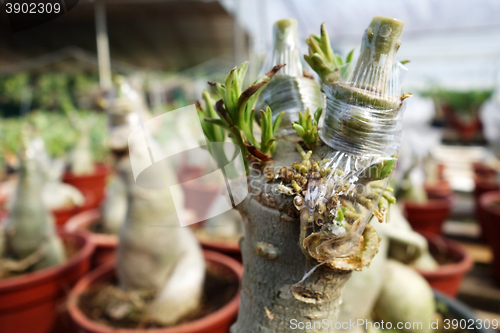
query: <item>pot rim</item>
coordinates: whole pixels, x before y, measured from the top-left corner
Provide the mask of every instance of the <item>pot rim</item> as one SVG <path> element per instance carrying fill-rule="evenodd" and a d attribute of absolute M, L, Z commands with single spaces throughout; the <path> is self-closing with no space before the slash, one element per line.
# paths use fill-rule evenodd
<path fill-rule="evenodd" d="M 101 218 L 101 212 L 99 208 L 93 209 L 81 212 L 75 215 L 68 220 L 64 226 L 65 232 L 75 234 L 83 234 L 90 238 L 90 240 L 100 247 L 116 247 L 119 242 L 119 237 L 116 235 L 112 235 L 95 233 L 87 229 L 87 225 L 84 224 L 88 223 L 90 224 Z"/>
<path fill-rule="evenodd" d="M 94 173 L 89 175 L 83 175 L 77 176 L 73 174 L 72 174 L 70 170 L 66 170 L 63 175 L 62 180 L 65 182 L 75 179 L 86 179 L 86 178 L 90 179 L 95 178 L 105 177 L 109 174 L 109 169 L 106 164 L 102 163 L 96 163 L 95 166 Z"/>
<path fill-rule="evenodd" d="M 451 204 L 452 197 L 448 198 L 437 198 L 429 199 L 424 203 L 419 203 L 412 201 L 408 200 L 404 200 L 404 204 L 405 208 L 416 209 L 423 209 L 423 210 L 440 208 L 445 209 L 446 209 L 450 208 L 452 203 Z"/>
<path fill-rule="evenodd" d="M 239 241 L 230 242 L 230 241 L 226 242 L 224 241 L 214 240 L 210 240 L 196 236 L 201 245 L 207 247 L 221 251 L 228 253 L 241 254 L 241 250 L 239 246 Z"/>
<path fill-rule="evenodd" d="M 458 243 L 440 235 L 436 235 L 426 232 L 421 233 L 429 243 L 445 242 L 447 249 L 459 254 L 461 257 L 458 262 L 441 265 L 439 265 L 438 269 L 432 271 L 424 270 L 417 268 L 416 269 L 422 276 L 432 279 L 439 279 L 443 280 L 458 275 L 464 275 L 473 267 L 474 263 L 472 255 L 462 246 Z"/>
<path fill-rule="evenodd" d="M 205 260 L 213 261 L 221 264 L 227 267 L 237 276 L 239 283 L 239 287 L 234 297 L 225 305 L 216 311 L 194 321 L 171 327 L 147 329 L 142 330 L 121 328 L 117 329 L 96 322 L 91 320 L 82 312 L 78 306 L 78 297 L 91 286 L 98 278 L 115 269 L 115 263 L 111 262 L 102 265 L 79 280 L 69 293 L 67 305 L 68 311 L 71 317 L 78 325 L 87 330 L 95 332 L 110 333 L 131 333 L 136 332 L 159 333 L 186 333 L 201 332 L 215 322 L 220 322 L 223 318 L 237 316 L 240 301 L 241 281 L 243 273 L 243 268 L 241 264 L 234 259 L 220 253 L 207 250 L 203 250 Z"/>
<path fill-rule="evenodd" d="M 86 258 L 90 257 L 94 250 L 94 244 L 87 236 L 80 234 L 73 234 L 63 231 L 59 231 L 58 234 L 64 238 L 73 237 L 83 240 L 83 245 L 76 254 L 64 263 L 59 265 L 53 266 L 37 271 L 13 277 L 0 280 L 0 293 L 9 293 L 17 290 L 26 288 L 26 285 L 33 284 L 41 284 L 56 277 L 63 275 L 81 263 Z"/>

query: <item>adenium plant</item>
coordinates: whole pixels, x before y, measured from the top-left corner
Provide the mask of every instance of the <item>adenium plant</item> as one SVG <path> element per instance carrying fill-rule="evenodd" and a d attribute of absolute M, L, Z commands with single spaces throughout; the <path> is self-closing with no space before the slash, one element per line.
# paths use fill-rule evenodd
<path fill-rule="evenodd" d="M 308 110 L 290 125 L 296 132 L 281 134 L 276 131 L 280 117 L 276 117 L 273 124 L 270 110 L 253 110 L 260 88 L 268 82 L 282 65 L 276 67 L 263 78 L 258 78 L 250 88 L 242 90 L 241 86 L 245 65 L 235 68 L 226 79 L 225 84 L 209 83 L 217 89 L 220 100 L 214 102 L 204 99 L 216 111 L 219 118 L 204 118 L 205 122 L 217 125 L 227 131 L 234 142 L 240 146 L 249 166 L 249 195 L 237 208 L 243 219 L 245 232 L 240 244 L 245 269 L 242 285 L 240 309 L 237 322 L 231 328 L 232 333 L 261 332 L 289 332 L 291 319 L 306 322 L 337 319 L 343 287 L 352 272 L 368 265 L 377 252 L 379 240 L 377 233 L 370 225 L 360 227 L 361 217 L 370 212 L 383 222 L 389 206 L 395 199 L 382 181 L 391 175 L 397 155 L 374 159 L 356 179 L 369 187 L 367 193 L 348 195 L 352 184 L 344 183 L 332 188 L 327 201 L 315 205 L 311 212 L 306 205 L 312 188 L 314 192 L 316 182 L 326 179 L 343 179 L 345 171 L 333 165 L 330 156 L 336 156 L 336 151 L 324 142 L 318 124 L 322 110 L 317 110 L 313 117 Z M 357 102 L 370 109 L 383 110 L 389 106 L 397 113 L 404 98 L 396 99 L 377 98 L 377 94 L 364 87 L 341 86 L 339 67 L 352 60 L 352 51 L 344 62 L 331 48 L 326 30 L 322 24 L 321 35 L 308 37 L 309 54 L 304 58 L 319 75 L 325 88 L 337 86 L 337 100 L 356 95 Z M 386 84 L 399 43 L 403 23 L 397 20 L 375 17 L 364 35 L 360 58 L 354 72 L 381 65 L 376 60 L 384 53 L 388 61 L 378 72 L 380 84 Z M 342 125 L 347 139 L 356 140 L 355 134 L 362 130 L 368 136 L 374 129 L 374 123 L 364 128 L 367 115 L 355 114 L 355 110 L 346 112 L 353 115 Z M 262 133 L 260 142 L 256 140 L 254 132 L 255 112 L 261 112 L 260 128 Z M 350 229 L 356 230 L 360 228 L 360 234 L 346 238 Z M 327 117 L 331 108 L 327 99 Z"/>

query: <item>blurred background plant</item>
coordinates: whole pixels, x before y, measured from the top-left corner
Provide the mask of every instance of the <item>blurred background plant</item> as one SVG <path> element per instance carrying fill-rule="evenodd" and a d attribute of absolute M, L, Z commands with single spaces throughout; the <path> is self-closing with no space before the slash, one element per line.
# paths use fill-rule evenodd
<path fill-rule="evenodd" d="M 442 107 L 449 107 L 452 112 L 465 117 L 473 115 L 478 112 L 479 108 L 492 94 L 494 90 L 479 90 L 459 91 L 449 90 L 442 88 L 437 88 L 428 91 L 422 92 L 420 96 L 433 98 Z"/>

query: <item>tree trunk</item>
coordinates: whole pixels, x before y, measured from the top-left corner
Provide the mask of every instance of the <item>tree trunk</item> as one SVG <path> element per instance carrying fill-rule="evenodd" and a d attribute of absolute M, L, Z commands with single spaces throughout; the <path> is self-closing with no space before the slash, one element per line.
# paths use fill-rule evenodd
<path fill-rule="evenodd" d="M 244 237 L 240 244 L 242 252 L 244 267 L 239 315 L 237 321 L 231 328 L 232 333 L 278 332 L 306 331 L 306 327 L 320 329 L 319 324 L 327 321 L 328 325 L 333 325 L 338 315 L 342 291 L 353 270 L 361 267 L 352 264 L 351 258 L 338 258 L 328 263 L 343 269 L 333 269 L 324 265 L 320 266 L 301 283 L 296 284 L 319 263 L 308 260 L 299 246 L 300 228 L 299 210 L 293 205 L 293 196 L 287 196 L 276 192 L 277 183 L 267 184 L 264 179 L 265 175 L 259 173 L 256 177 L 250 176 L 248 197 L 237 207 L 243 218 L 245 230 Z M 290 135 L 278 140 L 273 167 L 287 166 L 296 161 L 300 161 L 300 155 L 294 148 L 299 139 L 298 135 Z M 321 143 L 314 151 L 312 160 L 316 160 L 327 154 L 332 149 Z M 377 233 L 371 233 L 365 240 L 369 246 L 378 241 Z M 300 322 L 304 323 L 304 330 L 293 328 Z"/>

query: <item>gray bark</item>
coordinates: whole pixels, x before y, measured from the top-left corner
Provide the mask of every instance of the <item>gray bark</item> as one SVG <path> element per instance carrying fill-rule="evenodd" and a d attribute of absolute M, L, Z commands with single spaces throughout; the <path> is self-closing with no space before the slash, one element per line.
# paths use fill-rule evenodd
<path fill-rule="evenodd" d="M 291 320 L 295 319 L 298 322 L 320 322 L 325 319 L 329 321 L 335 321 L 338 315 L 342 291 L 354 268 L 341 270 L 333 269 L 326 266 L 320 266 L 300 284 L 296 285 L 319 262 L 308 260 L 303 253 L 299 244 L 300 234 L 300 223 L 299 212 L 293 204 L 293 197 L 279 194 L 275 191 L 276 184 L 265 184 L 264 175 L 255 177 L 250 177 L 249 188 L 251 192 L 245 200 L 237 207 L 243 218 L 245 233 L 240 245 L 244 264 L 240 308 L 237 322 L 231 328 L 231 333 L 240 333 L 271 332 L 275 333 L 291 331 Z M 300 161 L 300 156 L 294 148 L 299 139 L 297 135 L 289 135 L 278 139 L 274 162 L 274 166 L 287 166 L 296 161 Z M 314 151 L 312 161 L 323 157 L 332 149 L 320 143 Z M 345 265 L 340 264 L 336 267 L 348 266 L 349 258 L 345 258 Z M 307 330 L 293 329 L 294 332 L 306 332 Z"/>
<path fill-rule="evenodd" d="M 43 181 L 39 169 L 32 150 L 23 152 L 20 159 L 21 163 L 19 174 L 19 179 L 13 204 L 11 211 L 4 228 L 1 232 L 5 232 L 5 242 L 6 250 L 4 254 L 16 260 L 22 260 L 38 252 L 41 253 L 40 258 L 33 267 L 36 270 L 63 263 L 66 259 L 65 251 L 61 240 L 57 234 L 53 217 L 47 209 L 43 201 L 42 196 Z"/>
<path fill-rule="evenodd" d="M 255 332 L 289 332 L 291 319 L 304 322 L 311 321 L 320 321 L 324 319 L 334 320 L 337 316 L 343 287 L 352 272 L 339 271 L 321 266 L 299 286 L 293 287 L 316 264 L 308 262 L 299 245 L 300 223 L 298 216 L 292 216 L 261 204 L 252 193 L 238 208 L 242 214 L 245 227 L 245 235 L 241 244 L 244 266 L 240 307 L 238 320 L 230 331 L 234 333 Z"/>

